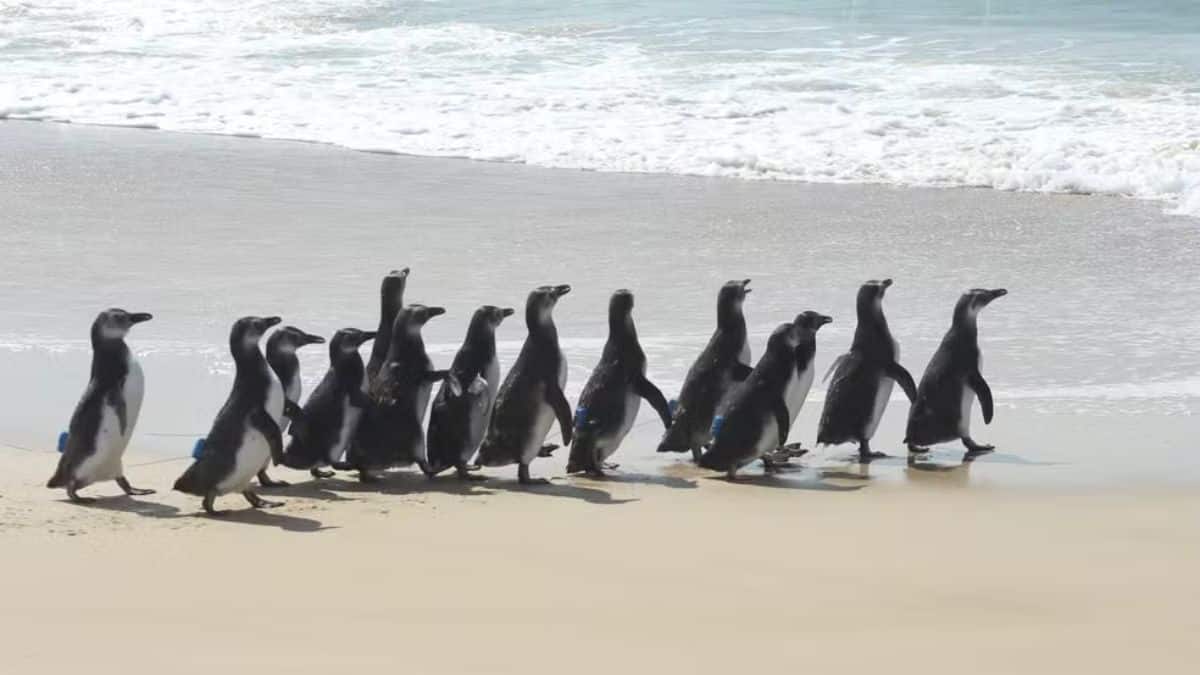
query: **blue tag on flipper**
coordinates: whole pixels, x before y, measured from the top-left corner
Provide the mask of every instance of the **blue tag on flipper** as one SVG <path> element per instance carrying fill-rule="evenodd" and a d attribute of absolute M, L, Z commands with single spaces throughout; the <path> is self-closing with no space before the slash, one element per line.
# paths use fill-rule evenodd
<path fill-rule="evenodd" d="M 580 407 L 576 409 L 574 424 L 576 429 L 582 430 L 587 420 L 587 408 L 583 407 Z"/>
<path fill-rule="evenodd" d="M 668 408 L 670 413 L 673 418 L 677 412 L 679 405 L 679 401 L 676 399 L 672 399 L 668 401 Z"/>
<path fill-rule="evenodd" d="M 204 448 L 206 443 L 206 438 L 200 438 L 196 440 L 196 441 L 192 450 L 192 455 L 193 459 L 199 459 L 203 453 Z"/>
<path fill-rule="evenodd" d="M 65 450 L 67 442 L 69 435 L 66 431 L 60 433 L 57 440 L 57 451 L 62 454 Z"/>
<path fill-rule="evenodd" d="M 710 433 L 714 440 L 717 438 L 723 426 L 724 420 L 723 416 L 715 416 L 710 430 Z"/>

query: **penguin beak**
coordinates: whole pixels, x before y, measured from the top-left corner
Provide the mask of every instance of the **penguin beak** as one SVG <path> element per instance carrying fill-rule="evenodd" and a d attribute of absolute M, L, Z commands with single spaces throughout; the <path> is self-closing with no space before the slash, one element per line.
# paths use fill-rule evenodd
<path fill-rule="evenodd" d="M 888 278 L 881 280 L 880 284 L 885 290 L 891 287 L 893 283 L 893 279 Z"/>
<path fill-rule="evenodd" d="M 277 316 L 272 316 L 270 317 L 266 317 L 261 320 L 265 328 L 273 327 L 281 322 L 281 318 Z"/>
<path fill-rule="evenodd" d="M 154 317 L 149 313 L 133 313 L 129 315 L 129 319 L 131 324 L 135 324 L 140 323 L 151 320 Z"/>
<path fill-rule="evenodd" d="M 743 287 L 743 292 L 746 294 L 750 293 L 753 290 L 748 287 L 751 281 L 750 279 L 746 279 L 741 282 Z"/>
<path fill-rule="evenodd" d="M 515 312 L 514 308 L 503 308 L 500 312 L 502 318 L 506 318 L 513 315 Z"/>
<path fill-rule="evenodd" d="M 325 339 L 320 336 L 309 334 L 304 334 L 303 344 L 307 345 L 312 344 L 321 344 L 325 343 Z"/>
<path fill-rule="evenodd" d="M 571 286 L 563 284 L 565 285 L 560 285 L 554 288 L 553 294 L 555 298 L 561 297 L 567 294 L 571 291 Z"/>
<path fill-rule="evenodd" d="M 997 298 L 1007 295 L 1008 291 L 1002 288 L 994 289 L 990 291 L 989 302 Z"/>
<path fill-rule="evenodd" d="M 373 331 L 367 332 L 362 332 L 359 344 L 361 344 L 374 339 L 377 337 L 377 332 Z"/>
<path fill-rule="evenodd" d="M 432 318 L 447 313 L 444 307 L 435 307 L 428 307 L 427 310 L 428 314 L 428 318 Z"/>
<path fill-rule="evenodd" d="M 819 315 L 817 318 L 817 323 L 818 327 L 831 323 L 833 321 L 832 317 L 825 315 Z"/>

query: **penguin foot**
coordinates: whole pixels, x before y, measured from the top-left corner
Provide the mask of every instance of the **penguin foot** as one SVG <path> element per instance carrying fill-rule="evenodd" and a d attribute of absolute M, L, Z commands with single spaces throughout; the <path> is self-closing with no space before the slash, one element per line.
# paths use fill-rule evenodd
<path fill-rule="evenodd" d="M 354 465 L 348 462 L 340 461 L 342 462 L 334 462 L 330 465 L 334 470 L 341 471 L 352 471 L 358 469 Z"/>
<path fill-rule="evenodd" d="M 359 470 L 359 482 L 366 484 L 371 484 L 380 482 L 381 479 L 376 475 L 366 470 Z"/>
<path fill-rule="evenodd" d="M 602 463 L 601 465 L 603 469 L 608 470 L 617 470 L 621 466 L 617 463 Z"/>
<path fill-rule="evenodd" d="M 883 459 L 891 457 L 886 453 L 870 451 L 864 453 L 860 451 L 859 458 L 859 463 L 864 464 L 868 464 L 877 459 Z"/>
<path fill-rule="evenodd" d="M 995 451 L 995 446 L 993 445 L 979 444 L 968 437 L 963 439 L 963 444 L 967 449 L 969 453 L 976 455 L 980 455 L 989 453 Z"/>
<path fill-rule="evenodd" d="M 286 481 L 272 479 L 264 469 L 257 474 L 258 481 L 260 486 L 265 488 L 282 487 L 290 486 L 290 483 Z"/>
<path fill-rule="evenodd" d="M 540 448 L 538 453 L 538 457 L 551 457 L 554 450 L 557 450 L 560 446 L 556 444 L 545 444 Z"/>
<path fill-rule="evenodd" d="M 465 466 L 457 467 L 456 473 L 458 480 L 469 481 L 482 481 L 486 480 L 486 476 L 474 473 L 471 473 L 471 467 L 463 465 Z"/>
<path fill-rule="evenodd" d="M 918 455 L 922 454 L 926 454 L 930 452 L 930 448 L 918 446 L 913 444 L 908 444 L 908 450 L 910 454 L 914 454 Z"/>
<path fill-rule="evenodd" d="M 68 485 L 66 490 L 69 499 L 72 503 L 81 504 L 90 504 L 96 502 L 96 498 L 90 497 L 85 497 L 81 496 L 77 493 L 78 487 L 73 483 Z"/>
<path fill-rule="evenodd" d="M 134 488 L 124 476 L 116 478 L 117 485 L 124 491 L 126 495 L 133 496 L 144 496 L 154 494 L 156 491 L 152 489 L 144 489 Z"/>
<path fill-rule="evenodd" d="M 242 493 L 246 500 L 250 503 L 252 507 L 257 509 L 274 508 L 285 505 L 283 502 L 274 502 L 262 499 L 261 497 L 251 490 L 247 490 Z"/>
<path fill-rule="evenodd" d="M 731 468 L 726 472 L 726 477 L 727 481 L 733 483 L 740 482 L 740 478 L 737 474 L 737 468 Z"/>
<path fill-rule="evenodd" d="M 326 479 L 335 477 L 337 472 L 330 470 L 324 470 L 315 466 L 314 468 L 310 469 L 310 474 L 313 478 L 320 479 Z"/>
<path fill-rule="evenodd" d="M 702 455 L 705 448 L 703 446 L 698 448 L 695 447 L 691 448 L 692 457 L 694 462 L 699 463 Z"/>
<path fill-rule="evenodd" d="M 220 517 L 228 515 L 229 511 L 225 510 L 216 510 L 214 507 L 215 495 L 209 495 L 204 498 L 202 502 L 202 507 L 206 513 L 210 516 Z"/>
<path fill-rule="evenodd" d="M 524 485 L 549 485 L 550 483 L 549 479 L 541 478 L 535 479 L 530 476 L 529 465 L 522 465 L 519 467 L 518 480 L 519 484 Z"/>

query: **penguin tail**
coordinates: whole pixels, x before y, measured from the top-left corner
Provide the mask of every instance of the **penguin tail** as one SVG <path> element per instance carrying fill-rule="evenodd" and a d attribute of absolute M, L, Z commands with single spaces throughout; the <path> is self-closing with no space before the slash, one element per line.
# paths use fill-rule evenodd
<path fill-rule="evenodd" d="M 54 475 L 50 478 L 46 485 L 47 488 L 61 488 L 66 487 L 68 480 L 68 472 L 59 467 L 56 471 Z"/>
<path fill-rule="evenodd" d="M 193 464 L 173 485 L 174 490 L 198 496 L 204 496 L 204 492 L 199 483 L 197 470 L 195 471 L 196 464 Z"/>
<path fill-rule="evenodd" d="M 683 453 L 691 451 L 691 447 L 686 438 L 687 434 L 684 428 L 687 425 L 682 421 L 677 419 L 665 433 L 660 443 L 657 448 L 657 452 L 662 453 Z"/>

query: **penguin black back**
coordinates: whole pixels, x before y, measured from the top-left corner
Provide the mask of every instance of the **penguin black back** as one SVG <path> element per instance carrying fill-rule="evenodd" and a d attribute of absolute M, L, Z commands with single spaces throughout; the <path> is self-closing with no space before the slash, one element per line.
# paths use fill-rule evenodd
<path fill-rule="evenodd" d="M 553 311 L 559 299 L 570 291 L 569 285 L 539 287 L 531 292 L 527 299 L 525 315 L 528 335 L 520 353 L 499 391 L 487 434 L 479 450 L 479 463 L 489 466 L 500 466 L 517 462 L 519 466 L 519 479 L 524 483 L 537 483 L 529 475 L 529 464 L 538 454 L 551 424 L 557 417 L 565 444 L 569 444 L 572 437 L 571 411 L 562 389 L 566 380 L 566 362 L 559 346 L 557 329 L 553 319 Z"/>
<path fill-rule="evenodd" d="M 502 321 L 514 313 L 513 309 L 486 305 L 477 309 L 471 319 L 463 345 L 456 354 L 446 379 L 440 386 L 432 405 L 427 437 L 427 446 L 429 461 L 428 472 L 432 475 L 454 466 L 462 478 L 468 478 L 468 466 L 485 433 L 500 384 L 495 332 Z"/>
<path fill-rule="evenodd" d="M 978 344 L 977 314 L 994 300 L 1007 294 L 1006 289 L 972 289 L 959 297 L 954 310 L 952 324 L 929 363 L 918 386 L 916 399 L 910 408 L 905 439 L 911 452 L 924 452 L 929 445 L 957 439 L 961 440 L 970 453 L 980 454 L 991 450 L 992 446 L 978 444 L 971 438 L 969 428 L 973 398 L 978 398 L 985 423 L 990 424 L 993 414 L 992 392 L 981 371 L 981 354 Z"/>
<path fill-rule="evenodd" d="M 658 452 L 692 452 L 695 459 L 699 459 L 701 449 L 709 440 L 712 420 L 718 405 L 734 384 L 745 379 L 752 369 L 748 362 L 750 357 L 743 307 L 746 294 L 750 292 L 748 280 L 726 282 L 719 292 L 717 308 L 718 326 L 709 342 L 688 372 L 679 396 L 672 425 L 667 431 L 658 447 Z"/>
<path fill-rule="evenodd" d="M 329 351 L 330 367 L 304 406 L 300 420 L 292 425 L 283 463 L 291 468 L 309 469 L 322 464 L 332 464 L 340 459 L 357 429 L 358 422 L 367 402 L 364 391 L 365 369 L 358 347 L 375 337 L 376 333 L 346 328 L 338 331 L 330 342 Z"/>
<path fill-rule="evenodd" d="M 670 408 L 660 390 L 646 378 L 646 356 L 640 344 L 632 315 L 634 296 L 629 290 L 619 289 L 610 298 L 608 314 L 609 332 L 601 357 L 584 388 L 576 410 L 575 432 L 567 467 L 568 474 L 584 470 L 595 476 L 603 475 L 604 460 L 613 454 L 634 424 L 642 397 L 650 402 L 668 429 L 671 423 Z"/>
<path fill-rule="evenodd" d="M 366 367 L 368 379 L 374 379 L 384 362 L 389 348 L 396 317 L 403 305 L 407 279 L 410 272 L 409 267 L 399 270 L 394 270 L 382 279 L 380 290 L 380 318 L 375 340 Z"/>

